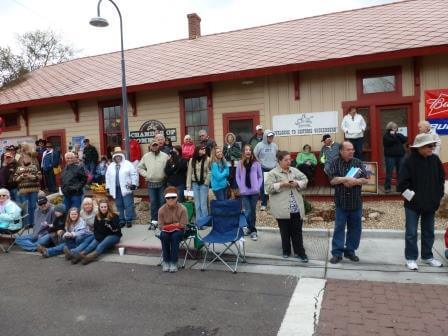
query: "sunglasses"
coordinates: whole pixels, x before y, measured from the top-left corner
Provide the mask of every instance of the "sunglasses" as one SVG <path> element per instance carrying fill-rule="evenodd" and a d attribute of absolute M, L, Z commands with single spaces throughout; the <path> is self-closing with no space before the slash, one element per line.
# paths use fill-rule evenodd
<path fill-rule="evenodd" d="M 174 200 L 178 198 L 175 196 L 171 196 L 173 197 L 165 197 L 166 200 Z"/>

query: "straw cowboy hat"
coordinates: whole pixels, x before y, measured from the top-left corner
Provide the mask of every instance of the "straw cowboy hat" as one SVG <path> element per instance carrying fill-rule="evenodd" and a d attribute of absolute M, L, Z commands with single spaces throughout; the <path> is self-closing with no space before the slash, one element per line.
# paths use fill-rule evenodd
<path fill-rule="evenodd" d="M 114 149 L 112 153 L 112 155 L 117 154 L 125 154 L 125 152 L 120 148 L 122 147 L 116 146 L 118 147 L 114 147 Z"/>
<path fill-rule="evenodd" d="M 414 148 L 420 148 L 424 146 L 430 144 L 434 144 L 438 142 L 436 141 L 435 141 L 433 136 L 432 134 L 422 133 L 424 134 L 419 134 L 415 137 L 414 142 L 412 146 L 409 147 Z"/>

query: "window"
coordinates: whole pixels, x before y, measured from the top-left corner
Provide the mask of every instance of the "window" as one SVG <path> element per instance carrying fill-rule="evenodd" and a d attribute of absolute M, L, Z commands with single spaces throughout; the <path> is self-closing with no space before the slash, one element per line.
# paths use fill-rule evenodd
<path fill-rule="evenodd" d="M 392 96 L 401 96 L 402 92 L 402 84 L 401 67 L 390 67 L 388 68 L 384 68 L 360 70 L 357 73 L 357 89 L 358 97 L 380 97 L 385 95 Z"/>
<path fill-rule="evenodd" d="M 196 142 L 199 140 L 198 134 L 200 130 L 204 129 L 208 132 L 209 129 L 208 124 L 208 115 L 207 100 L 207 96 L 201 96 L 195 97 L 184 98 L 185 124 L 185 130 L 186 134 L 190 134 Z"/>
<path fill-rule="evenodd" d="M 387 75 L 389 76 L 384 76 L 365 78 L 362 79 L 363 89 L 363 93 L 365 94 L 385 92 L 392 92 L 396 91 L 396 75 Z"/>
<path fill-rule="evenodd" d="M 115 147 L 122 147 L 122 135 L 121 112 L 121 105 L 114 105 L 112 106 L 103 106 L 101 109 L 102 124 L 104 149 L 106 150 L 106 154 L 109 158 Z"/>
<path fill-rule="evenodd" d="M 2 129 L 5 131 L 9 131 L 16 130 L 20 129 L 20 121 L 19 114 L 17 113 L 7 113 L 9 114 L 0 115 L 2 119 Z"/>

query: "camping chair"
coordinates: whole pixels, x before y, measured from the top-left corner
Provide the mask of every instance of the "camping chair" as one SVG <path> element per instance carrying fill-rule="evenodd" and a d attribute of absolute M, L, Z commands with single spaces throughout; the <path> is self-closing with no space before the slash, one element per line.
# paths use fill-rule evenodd
<path fill-rule="evenodd" d="M 243 228 L 247 225 L 246 218 L 241 211 L 241 200 L 226 200 L 222 201 L 214 200 L 211 203 L 211 216 L 201 218 L 196 221 L 196 225 L 199 229 L 203 227 L 211 224 L 212 228 L 209 234 L 201 239 L 204 244 L 206 251 L 202 267 L 203 271 L 216 260 L 220 261 L 235 274 L 237 271 L 238 263 L 241 257 L 243 263 L 246 261 L 245 254 L 244 237 Z M 236 258 L 235 263 L 233 267 L 223 259 L 224 254 L 229 251 L 233 253 Z M 221 244 L 225 247 L 223 251 L 219 252 L 215 251 L 215 244 Z M 207 257 L 210 252 L 213 256 L 212 261 L 207 261 Z"/>
<path fill-rule="evenodd" d="M 19 204 L 21 203 L 18 204 L 21 209 L 21 217 L 18 219 L 14 221 L 14 225 L 19 223 L 21 224 L 18 228 L 14 229 L 4 228 L 0 228 L 0 235 L 3 235 L 8 236 L 9 240 L 10 238 L 10 243 L 8 247 L 6 248 L 2 245 L 0 243 L 0 248 L 3 252 L 8 253 L 16 243 L 16 238 L 22 235 L 25 230 L 28 229 L 29 231 L 29 225 L 25 224 L 25 220 L 28 216 L 28 203 L 26 200 L 26 202 Z"/>

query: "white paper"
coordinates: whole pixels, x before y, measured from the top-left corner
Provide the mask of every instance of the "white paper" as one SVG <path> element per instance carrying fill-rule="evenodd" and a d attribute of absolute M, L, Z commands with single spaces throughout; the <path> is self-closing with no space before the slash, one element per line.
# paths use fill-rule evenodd
<path fill-rule="evenodd" d="M 402 195 L 407 201 L 411 201 L 413 198 L 415 194 L 415 192 L 411 190 L 407 189 L 402 193 Z"/>
<path fill-rule="evenodd" d="M 184 197 L 194 197 L 194 193 L 193 190 L 184 190 Z"/>

